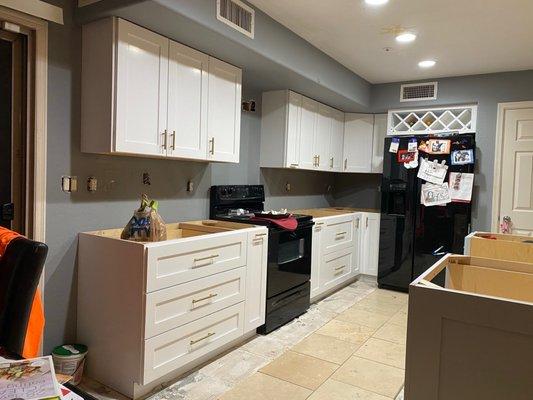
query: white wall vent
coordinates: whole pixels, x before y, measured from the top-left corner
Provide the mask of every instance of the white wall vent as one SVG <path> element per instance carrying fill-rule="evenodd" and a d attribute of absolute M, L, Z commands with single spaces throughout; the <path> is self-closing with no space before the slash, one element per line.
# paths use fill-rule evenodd
<path fill-rule="evenodd" d="M 236 30 L 253 39 L 254 37 L 254 32 L 255 10 L 238 0 L 217 0 L 217 19 Z"/>
<path fill-rule="evenodd" d="M 438 82 L 424 82 L 426 83 L 406 84 L 401 85 L 400 98 L 400 102 L 418 101 L 429 100 L 433 100 L 437 99 L 437 94 Z"/>

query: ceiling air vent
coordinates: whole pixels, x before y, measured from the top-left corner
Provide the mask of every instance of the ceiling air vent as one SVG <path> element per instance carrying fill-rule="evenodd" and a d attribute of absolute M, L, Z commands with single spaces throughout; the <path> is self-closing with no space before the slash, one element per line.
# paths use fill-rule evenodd
<path fill-rule="evenodd" d="M 433 100 L 437 99 L 437 92 L 438 82 L 424 82 L 426 83 L 409 84 L 405 84 L 401 85 L 400 101 L 403 102 L 416 101 L 429 100 Z"/>
<path fill-rule="evenodd" d="M 253 39 L 254 37 L 254 28 L 255 10 L 238 0 L 217 0 L 217 19 L 228 25 L 238 31 Z"/>

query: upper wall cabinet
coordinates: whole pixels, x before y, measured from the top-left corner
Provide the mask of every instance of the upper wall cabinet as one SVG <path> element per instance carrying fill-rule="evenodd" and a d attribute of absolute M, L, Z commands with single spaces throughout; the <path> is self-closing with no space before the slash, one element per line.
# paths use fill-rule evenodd
<path fill-rule="evenodd" d="M 241 90 L 241 70 L 233 66 L 124 20 L 109 17 L 83 26 L 82 57 L 82 151 L 92 153 L 115 154 L 230 162 L 239 162 Z"/>
<path fill-rule="evenodd" d="M 382 173 L 383 144 L 386 133 L 386 116 L 379 115 L 379 124 L 374 124 L 374 114 L 347 114 L 309 98 L 288 90 L 263 92 L 262 105 L 261 153 L 260 167 L 281 168 L 289 168 L 338 172 L 355 172 Z"/>

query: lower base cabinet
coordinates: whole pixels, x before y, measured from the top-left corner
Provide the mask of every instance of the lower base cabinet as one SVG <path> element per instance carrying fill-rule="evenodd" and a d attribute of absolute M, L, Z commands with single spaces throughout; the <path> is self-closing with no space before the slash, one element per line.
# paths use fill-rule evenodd
<path fill-rule="evenodd" d="M 161 384 L 174 379 L 253 334 L 265 321 L 266 282 L 268 243 L 268 228 L 237 224 L 226 227 L 220 222 L 220 230 L 197 223 L 167 224 L 168 240 L 163 242 L 145 243 L 120 240 L 120 230 L 99 231 L 80 234 L 78 252 L 78 320 L 77 339 L 91 349 L 87 362 L 87 375 L 133 399 L 145 396 Z"/>
<path fill-rule="evenodd" d="M 346 284 L 359 274 L 377 276 L 377 270 L 379 246 L 379 233 L 380 213 L 356 212 L 333 216 L 314 218 L 315 225 L 313 229 L 312 246 L 311 287 L 311 301 L 315 301 Z"/>

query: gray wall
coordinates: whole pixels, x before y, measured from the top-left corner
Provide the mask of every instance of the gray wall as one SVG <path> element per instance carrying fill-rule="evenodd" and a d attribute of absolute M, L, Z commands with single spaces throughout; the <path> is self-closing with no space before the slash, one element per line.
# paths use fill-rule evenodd
<path fill-rule="evenodd" d="M 476 171 L 473 206 L 473 229 L 480 230 L 489 230 L 491 225 L 491 211 L 495 147 L 495 140 L 497 113 L 497 103 L 504 102 L 533 100 L 533 70 L 525 71 L 438 79 L 438 100 L 434 101 L 412 103 L 408 105 L 399 102 L 400 84 L 383 84 L 373 86 L 371 94 L 371 108 L 373 112 L 384 112 L 389 109 L 411 107 L 409 108 L 429 106 L 478 103 L 476 144 L 477 150 Z"/>
<path fill-rule="evenodd" d="M 65 26 L 49 24 L 48 120 L 47 211 L 46 241 L 50 250 L 46 265 L 45 294 L 46 325 L 44 351 L 49 352 L 53 346 L 75 340 L 76 320 L 76 268 L 77 234 L 84 231 L 124 226 L 137 206 L 140 194 L 145 192 L 159 200 L 162 217 L 169 222 L 173 221 L 208 218 L 208 188 L 215 184 L 266 184 L 267 207 L 310 207 L 329 206 L 331 199 L 327 188 L 333 185 L 333 175 L 304 172 L 265 170 L 261 172 L 259 167 L 260 125 L 260 112 L 242 114 L 241 137 L 241 156 L 239 164 L 202 163 L 86 154 L 80 152 L 80 117 L 81 29 L 72 23 L 72 2 L 56 0 L 54 4 L 63 5 L 65 13 Z M 60 179 L 62 175 L 76 175 L 79 180 L 79 192 L 69 195 L 60 191 Z M 94 175 L 99 179 L 100 190 L 92 195 L 83 189 L 86 178 Z M 151 186 L 142 185 L 142 172 L 150 172 Z M 185 192 L 186 183 L 190 178 L 194 181 L 195 189 L 192 193 Z M 260 99 L 259 93 L 247 93 L 245 88 L 244 97 Z M 293 188 L 289 193 L 285 189 L 285 182 L 292 182 Z"/>

